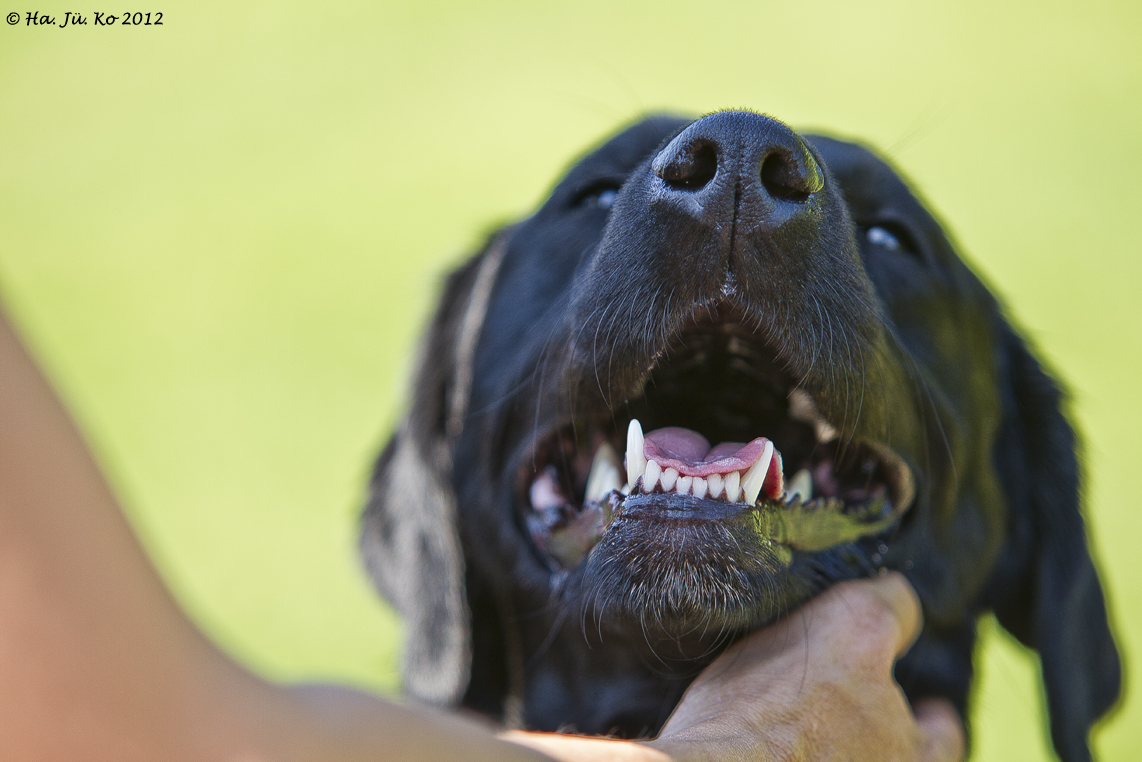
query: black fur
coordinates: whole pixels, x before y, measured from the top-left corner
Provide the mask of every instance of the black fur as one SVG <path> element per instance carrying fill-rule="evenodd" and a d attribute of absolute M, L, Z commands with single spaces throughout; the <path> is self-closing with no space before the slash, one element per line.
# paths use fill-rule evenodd
<path fill-rule="evenodd" d="M 799 135 L 774 120 L 742 112 L 721 112 L 697 121 L 655 116 L 624 131 L 573 167 L 538 212 L 498 237 L 450 280 L 420 363 L 410 415 L 379 463 L 362 535 L 369 567 L 392 599 L 395 575 L 464 586 L 471 669 L 454 672 L 468 658 L 455 633 L 456 610 L 433 617 L 422 609 L 443 599 L 406 595 L 394 603 L 418 623 L 408 633 L 424 657 L 405 668 L 411 692 L 435 701 L 453 702 L 529 728 L 638 736 L 657 732 L 692 677 L 734 637 L 775 620 L 831 583 L 891 568 L 905 572 L 924 603 L 925 628 L 919 641 L 897 667 L 897 678 L 910 698 L 944 695 L 966 715 L 976 618 L 991 609 L 1018 639 L 1041 652 L 1055 747 L 1066 762 L 1089 759 L 1086 732 L 1119 695 L 1119 663 L 1081 521 L 1075 437 L 1061 410 L 1061 393 L 1009 326 L 995 300 L 959 259 L 942 229 L 888 165 L 858 144 Z M 782 394 L 765 396 L 712 345 L 696 370 L 673 366 L 693 350 L 694 325 L 739 323 L 767 360 L 773 382 L 806 390 L 849 448 L 865 443 L 894 452 L 915 476 L 915 500 L 890 530 L 823 550 L 779 549 L 760 538 L 751 517 L 626 508 L 583 561 L 562 569 L 529 535 L 527 485 L 545 457 L 573 481 L 583 455 L 635 416 L 653 426 L 678 425 L 717 432 L 711 441 L 751 439 L 747 427 L 786 418 Z M 423 478 L 435 479 L 457 522 L 428 524 L 463 547 L 463 579 L 444 579 L 435 552 L 409 553 L 392 527 L 424 514 L 423 501 L 404 499 Z M 392 465 L 401 446 L 427 464 L 403 470 Z M 387 554 L 421 559 L 397 569 L 378 560 Z"/>

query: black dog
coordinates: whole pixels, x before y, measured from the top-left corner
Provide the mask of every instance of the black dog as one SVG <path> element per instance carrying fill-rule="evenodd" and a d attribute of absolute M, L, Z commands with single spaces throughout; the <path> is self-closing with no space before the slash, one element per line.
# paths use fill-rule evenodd
<path fill-rule="evenodd" d="M 774 119 L 747 112 L 721 112 L 693 121 L 656 116 L 624 131 L 576 165 L 533 216 L 494 235 L 487 248 L 450 277 L 422 350 L 411 411 L 378 462 L 363 525 L 363 550 L 372 576 L 406 619 L 405 689 L 423 700 L 467 707 L 527 728 L 636 736 L 658 731 L 693 676 L 736 636 L 769 623 L 836 581 L 899 568 L 924 603 L 925 631 L 895 672 L 908 697 L 944 696 L 966 713 L 976 618 L 991 609 L 1010 632 L 1040 653 L 1056 750 L 1067 762 L 1088 759 L 1088 728 L 1117 698 L 1121 673 L 1097 577 L 1085 544 L 1074 433 L 1060 411 L 1061 393 L 1005 320 L 993 297 L 958 258 L 942 229 L 891 169 L 866 149 L 825 137 L 801 137 Z"/>

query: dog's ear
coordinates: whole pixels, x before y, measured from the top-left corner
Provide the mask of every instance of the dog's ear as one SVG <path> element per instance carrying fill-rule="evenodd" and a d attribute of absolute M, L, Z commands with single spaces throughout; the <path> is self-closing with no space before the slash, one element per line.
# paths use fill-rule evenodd
<path fill-rule="evenodd" d="M 406 695 L 436 705 L 458 704 L 468 684 L 471 664 L 471 628 L 464 581 L 465 570 L 452 477 L 451 448 L 465 416 L 475 346 L 508 235 L 506 229 L 495 236 L 486 249 L 448 277 L 441 300 L 422 343 L 414 374 L 411 407 L 376 463 L 361 527 L 361 553 L 374 583 L 403 618 L 405 634 L 402 674 Z"/>
<path fill-rule="evenodd" d="M 1001 326 L 1000 368 L 1004 415 L 995 461 L 1009 501 L 1011 522 L 1008 545 L 993 580 L 992 604 L 999 621 L 1024 644 L 1039 651 L 1049 707 L 1052 738 L 1057 752 L 1065 762 L 1089 761 L 1088 736 L 1090 727 L 1117 699 L 1120 687 L 1120 663 L 1110 630 L 1102 589 L 1088 549 L 1080 508 L 1080 478 L 1076 438 L 1062 411 L 1063 395 L 1020 339 L 1006 324 Z"/>

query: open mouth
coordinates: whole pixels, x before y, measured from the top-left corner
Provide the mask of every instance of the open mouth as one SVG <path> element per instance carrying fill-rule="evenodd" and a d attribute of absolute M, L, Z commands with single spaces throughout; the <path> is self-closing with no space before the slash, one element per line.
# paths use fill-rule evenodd
<path fill-rule="evenodd" d="M 520 473 L 520 485 L 525 497 L 525 522 L 534 543 L 552 569 L 568 569 L 582 561 L 616 521 L 671 522 L 681 530 L 688 523 L 729 521 L 748 514 L 757 533 L 788 564 L 794 551 L 814 552 L 882 533 L 892 527 L 911 503 L 914 494 L 913 477 L 903 459 L 886 445 L 865 439 L 846 438 L 838 425 L 823 418 L 810 394 L 799 385 L 764 341 L 733 312 L 715 310 L 681 331 L 650 372 L 643 394 L 606 422 L 562 426 L 542 441 Z"/>

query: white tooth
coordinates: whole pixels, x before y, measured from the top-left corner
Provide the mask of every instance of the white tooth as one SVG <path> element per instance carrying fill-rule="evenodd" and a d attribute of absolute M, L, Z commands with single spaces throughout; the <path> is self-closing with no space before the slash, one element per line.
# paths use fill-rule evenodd
<path fill-rule="evenodd" d="M 614 490 L 622 488 L 622 477 L 617 454 L 612 446 L 608 442 L 603 442 L 596 451 L 588 478 L 585 493 L 585 499 L 597 502 Z"/>
<path fill-rule="evenodd" d="M 674 489 L 676 482 L 679 477 L 679 472 L 672 467 L 667 467 L 662 473 L 660 480 L 661 485 L 664 492 L 669 492 Z"/>
<path fill-rule="evenodd" d="M 812 478 L 810 472 L 806 469 L 800 469 L 792 478 L 789 482 L 786 491 L 785 498 L 786 502 L 792 501 L 795 495 L 799 495 L 803 503 L 812 500 Z"/>
<path fill-rule="evenodd" d="M 817 440 L 821 443 L 828 443 L 837 437 L 837 430 L 827 422 L 820 413 L 810 395 L 802 389 L 794 389 L 789 394 L 789 416 L 794 419 L 814 426 Z"/>
<path fill-rule="evenodd" d="M 739 471 L 735 471 L 725 478 L 725 486 L 726 500 L 730 502 L 737 502 L 741 494 L 740 485 L 740 481 L 741 475 Z"/>
<path fill-rule="evenodd" d="M 637 419 L 632 419 L 628 428 L 626 454 L 626 462 L 627 480 L 630 485 L 634 485 L 637 479 L 643 475 L 647 463 L 644 453 L 644 437 L 641 425 Z"/>
<path fill-rule="evenodd" d="M 642 488 L 642 493 L 649 493 L 653 491 L 657 485 L 662 471 L 661 466 L 655 461 L 650 458 L 647 462 L 645 471 L 643 475 Z"/>
<path fill-rule="evenodd" d="M 676 483 L 675 490 L 677 494 L 684 495 L 690 494 L 693 478 L 689 476 L 679 476 Z"/>
<path fill-rule="evenodd" d="M 741 487 L 744 493 L 745 502 L 751 505 L 755 504 L 765 480 L 774 451 L 773 443 L 767 440 L 762 456 L 745 474 L 741 481 Z"/>
<path fill-rule="evenodd" d="M 631 488 L 629 484 L 624 484 L 619 492 L 625 496 L 630 494 Z"/>
<path fill-rule="evenodd" d="M 698 498 L 702 498 L 706 497 L 708 486 L 706 479 L 699 477 L 694 477 L 692 487 L 693 495 Z"/>
<path fill-rule="evenodd" d="M 708 479 L 709 496 L 712 500 L 718 498 L 721 494 L 724 482 L 724 477 L 720 474 L 715 473 L 710 475 Z"/>
<path fill-rule="evenodd" d="M 797 388 L 790 391 L 788 395 L 788 415 L 795 420 L 812 424 L 821 417 L 811 396 L 802 389 Z"/>

